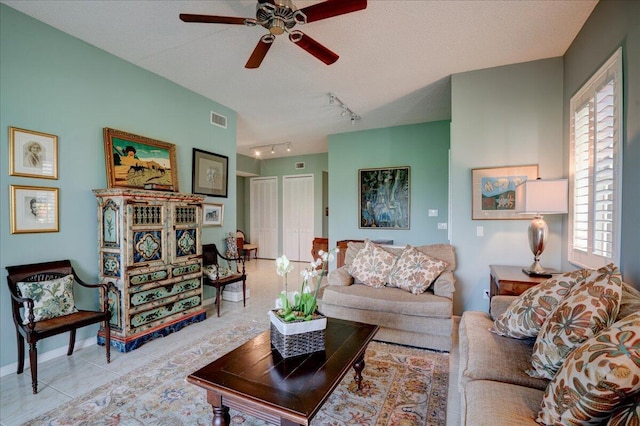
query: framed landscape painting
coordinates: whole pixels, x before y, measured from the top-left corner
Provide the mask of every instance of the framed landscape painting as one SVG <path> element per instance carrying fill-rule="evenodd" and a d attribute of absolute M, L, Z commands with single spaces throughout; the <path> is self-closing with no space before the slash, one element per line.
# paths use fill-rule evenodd
<path fill-rule="evenodd" d="M 224 205 L 215 203 L 202 203 L 203 219 L 202 226 L 223 226 L 223 221 Z"/>
<path fill-rule="evenodd" d="M 156 140 L 109 128 L 104 128 L 103 132 L 104 140 L 108 188 L 121 187 L 145 189 L 145 185 L 158 187 L 175 191 L 179 191 L 176 155 L 176 148 L 174 144 Z"/>
<path fill-rule="evenodd" d="M 488 168 L 480 168 L 472 169 L 472 220 L 511 219 L 531 219 L 533 215 L 516 214 L 515 186 L 529 179 L 536 179 L 538 175 L 538 165 L 524 165 L 522 166 L 512 166 Z"/>
<path fill-rule="evenodd" d="M 228 194 L 228 157 L 195 148 L 193 148 L 192 167 L 192 193 L 227 198 Z"/>
<path fill-rule="evenodd" d="M 398 167 L 367 169 L 359 169 L 359 228 L 394 229 L 409 229 L 410 223 L 410 166 Z"/>

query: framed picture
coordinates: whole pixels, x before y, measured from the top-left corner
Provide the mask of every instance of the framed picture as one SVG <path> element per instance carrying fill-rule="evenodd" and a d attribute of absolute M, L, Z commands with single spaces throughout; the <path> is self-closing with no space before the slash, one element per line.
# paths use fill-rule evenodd
<path fill-rule="evenodd" d="M 224 204 L 208 203 L 203 203 L 202 206 L 203 217 L 202 226 L 223 226 Z"/>
<path fill-rule="evenodd" d="M 410 166 L 396 167 L 369 169 L 359 169 L 359 228 L 394 229 L 409 229 L 410 225 Z"/>
<path fill-rule="evenodd" d="M 108 188 L 121 187 L 145 189 L 145 185 L 161 189 L 179 192 L 176 154 L 176 148 L 173 144 L 144 137 L 109 128 L 103 128 Z"/>
<path fill-rule="evenodd" d="M 207 152 L 193 147 L 192 176 L 192 193 L 227 198 L 228 194 L 228 157 L 221 155 Z"/>
<path fill-rule="evenodd" d="M 472 220 L 508 219 L 531 219 L 533 215 L 516 214 L 515 186 L 528 179 L 536 179 L 538 175 L 538 165 L 524 165 L 522 166 L 511 166 L 488 168 L 480 168 L 472 169 Z"/>
<path fill-rule="evenodd" d="M 57 146 L 58 140 L 57 136 L 13 127 L 9 127 L 9 142 L 10 176 L 17 176 L 32 177 L 50 179 L 58 179 L 57 150 Z"/>
<path fill-rule="evenodd" d="M 59 232 L 59 192 L 58 188 L 12 185 L 10 186 L 11 216 L 11 234 L 26 233 L 34 233 L 55 232 Z"/>

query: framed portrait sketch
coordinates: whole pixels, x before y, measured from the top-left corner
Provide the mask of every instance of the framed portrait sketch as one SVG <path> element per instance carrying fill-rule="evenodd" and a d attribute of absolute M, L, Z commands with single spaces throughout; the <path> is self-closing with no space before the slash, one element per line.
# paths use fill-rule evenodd
<path fill-rule="evenodd" d="M 58 140 L 57 136 L 13 127 L 9 127 L 9 143 L 10 175 L 50 179 L 58 179 L 57 148 Z"/>
<path fill-rule="evenodd" d="M 203 217 L 202 226 L 223 226 L 224 204 L 208 203 L 203 203 L 202 206 Z"/>
<path fill-rule="evenodd" d="M 358 182 L 359 188 L 359 228 L 396 229 L 410 229 L 410 166 L 404 167 L 396 167 L 369 169 L 362 169 L 358 170 L 359 178 Z"/>
<path fill-rule="evenodd" d="M 212 153 L 195 148 L 193 148 L 192 175 L 192 193 L 227 198 L 228 196 L 228 157 L 226 156 Z"/>
<path fill-rule="evenodd" d="M 516 214 L 515 187 L 524 181 L 538 178 L 538 165 L 525 165 L 521 166 L 511 166 L 488 168 L 480 168 L 472 169 L 472 220 L 507 219 L 531 219 L 533 215 Z"/>
<path fill-rule="evenodd" d="M 156 140 L 105 127 L 103 131 L 108 188 L 121 187 L 145 189 L 145 185 L 149 185 L 178 192 L 178 175 L 175 144 Z"/>
<path fill-rule="evenodd" d="M 59 192 L 58 188 L 11 185 L 10 191 L 11 234 L 26 233 L 34 233 L 55 232 L 59 232 Z"/>

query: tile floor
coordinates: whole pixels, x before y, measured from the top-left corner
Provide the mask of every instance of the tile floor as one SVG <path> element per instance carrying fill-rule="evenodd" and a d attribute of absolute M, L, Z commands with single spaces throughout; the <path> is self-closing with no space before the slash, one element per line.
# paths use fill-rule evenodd
<path fill-rule="evenodd" d="M 39 376 L 38 395 L 32 395 L 30 371 L 27 367 L 21 376 L 14 373 L 0 377 L 0 426 L 17 425 L 46 412 L 105 383 L 118 378 L 156 358 L 174 350 L 180 345 L 187 345 L 201 336 L 226 327 L 241 320 L 250 320 L 260 322 L 268 321 L 266 312 L 273 307 L 276 295 L 283 285 L 281 277 L 276 274 L 273 260 L 252 260 L 246 263 L 250 296 L 244 309 L 241 302 L 223 301 L 221 305 L 221 317 L 216 317 L 215 304 L 207 305 L 207 320 L 187 327 L 177 333 L 147 343 L 135 350 L 125 354 L 112 350 L 111 364 L 106 364 L 104 349 L 96 345 L 77 349 L 71 357 L 62 356 L 40 363 L 38 369 Z M 454 348 L 451 352 L 447 420 L 447 425 L 460 425 L 459 395 L 457 383 L 459 359 L 458 347 L 457 343 L 459 318 L 455 319 Z M 289 276 L 291 286 L 299 285 L 299 271 L 307 264 L 295 263 L 296 268 Z"/>

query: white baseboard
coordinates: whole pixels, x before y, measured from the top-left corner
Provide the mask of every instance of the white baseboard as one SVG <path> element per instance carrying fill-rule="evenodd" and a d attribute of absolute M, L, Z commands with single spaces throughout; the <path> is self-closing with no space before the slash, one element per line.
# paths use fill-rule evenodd
<path fill-rule="evenodd" d="M 66 356 L 68 348 L 68 343 L 63 346 L 46 352 L 38 352 L 38 364 L 62 356 Z M 96 335 L 80 341 L 76 341 L 74 348 L 74 353 L 79 349 L 91 346 L 97 344 L 97 340 Z M 0 377 L 17 372 L 17 360 L 15 363 L 9 364 L 0 368 Z M 24 365 L 25 370 L 23 374 L 30 374 L 29 360 L 28 355 L 28 347 L 25 347 L 25 351 L 26 355 Z"/>

